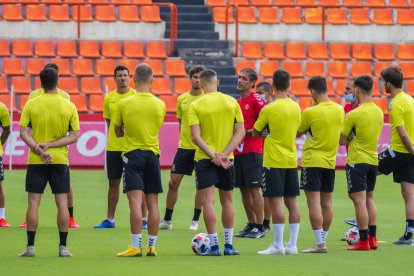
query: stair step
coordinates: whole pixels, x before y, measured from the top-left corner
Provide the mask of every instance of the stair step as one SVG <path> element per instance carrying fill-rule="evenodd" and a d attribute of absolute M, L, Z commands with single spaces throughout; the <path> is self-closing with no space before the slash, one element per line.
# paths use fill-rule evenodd
<path fill-rule="evenodd" d="M 190 5 L 194 6 L 195 5 L 199 5 L 204 6 L 204 0 L 169 0 L 168 2 L 177 5 Z M 168 1 L 163 0 L 152 0 L 153 3 L 160 3 L 167 2 Z"/>
<path fill-rule="evenodd" d="M 234 73 L 234 68 L 231 60 L 223 59 L 184 59 L 186 60 L 186 64 L 191 65 L 203 65 L 210 68 L 212 67 L 219 68 L 219 67 L 232 68 Z M 228 70 L 225 70 L 225 72 L 228 72 Z"/>
<path fill-rule="evenodd" d="M 194 5 L 179 5 L 178 8 L 178 14 L 193 13 L 206 14 L 210 13 L 209 8 L 203 5 L 198 5 L 200 6 Z M 160 10 L 161 13 L 169 12 L 169 8 L 167 7 L 161 7 Z"/>
<path fill-rule="evenodd" d="M 178 22 L 178 30 L 186 30 L 201 31 L 199 30 L 208 31 L 215 31 L 215 26 L 213 22 L 204 22 L 190 21 L 188 22 Z M 170 22 L 166 22 L 166 30 L 169 30 L 170 28 Z"/>
<path fill-rule="evenodd" d="M 196 21 L 201 22 L 201 21 L 210 22 L 212 21 L 212 17 L 211 14 L 202 14 L 196 13 L 180 14 L 179 12 L 178 18 L 178 22 L 186 22 L 190 21 L 192 22 Z M 170 14 L 168 13 L 161 13 L 161 19 L 164 21 L 169 22 L 170 20 Z"/>
<path fill-rule="evenodd" d="M 221 59 L 232 59 L 233 57 L 229 50 L 227 49 L 212 49 L 210 48 L 204 49 L 196 47 L 192 47 L 194 48 L 182 48 L 178 50 L 180 57 L 184 58 L 201 59 L 205 58 L 206 59 L 216 58 Z"/>
<path fill-rule="evenodd" d="M 233 75 L 223 75 L 219 74 L 219 79 L 220 85 L 227 86 L 231 86 L 236 87 L 237 83 L 237 77 Z"/>
<path fill-rule="evenodd" d="M 219 91 L 231 96 L 235 97 L 233 98 L 238 98 L 239 96 L 239 95 L 236 89 L 236 85 L 219 85 L 218 90 Z M 221 79 L 220 77 L 219 75 L 219 79 Z"/>
<path fill-rule="evenodd" d="M 205 39 L 218 40 L 219 38 L 219 34 L 216 32 L 211 32 L 187 31 L 179 31 L 178 34 L 178 38 L 181 39 Z M 170 31 L 166 31 L 165 34 L 165 38 L 169 38 L 170 34 Z"/>
<path fill-rule="evenodd" d="M 212 41 L 208 39 L 199 39 L 195 40 L 191 39 L 178 39 L 174 42 L 175 44 L 174 49 L 189 48 L 216 49 L 220 49 L 224 50 L 228 49 L 229 45 L 229 42 L 225 40 L 216 40 Z"/>

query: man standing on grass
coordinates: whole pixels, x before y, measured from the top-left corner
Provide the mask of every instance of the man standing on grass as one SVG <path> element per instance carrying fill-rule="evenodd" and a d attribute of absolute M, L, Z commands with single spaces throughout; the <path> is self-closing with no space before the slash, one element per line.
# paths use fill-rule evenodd
<path fill-rule="evenodd" d="M 68 162 L 68 145 L 77 142 L 80 127 L 78 115 L 75 105 L 58 94 L 57 86 L 58 82 L 58 74 L 56 70 L 51 68 L 46 68 L 40 72 L 41 85 L 44 90 L 43 94 L 27 102 L 23 110 L 20 122 L 20 137 L 30 149 L 26 179 L 26 190 L 28 194 L 28 207 L 26 219 L 27 223 L 27 237 L 28 241 L 26 249 L 20 256 L 25 257 L 35 257 L 34 243 L 38 222 L 38 210 L 43 192 L 48 182 L 54 195 L 58 211 L 57 220 L 59 231 L 59 257 L 72 257 L 66 246 L 69 216 L 67 195 L 70 188 L 70 180 Z"/>
<path fill-rule="evenodd" d="M 3 188 L 4 172 L 2 154 L 4 153 L 3 148 L 3 146 L 6 142 L 10 134 L 10 124 L 11 124 L 9 112 L 7 108 L 4 104 L 0 102 L 0 125 L 2 129 L 2 133 L 0 139 L 0 228 L 3 227 L 10 227 L 5 217 L 5 196 Z"/>
<path fill-rule="evenodd" d="M 128 247 L 126 251 L 118 253 L 117 256 L 126 257 L 142 256 L 141 246 L 142 236 L 142 214 L 141 207 L 144 193 L 148 211 L 148 242 L 146 252 L 146 256 L 157 256 L 156 245 L 160 216 L 158 206 L 158 194 L 163 192 L 162 188 L 159 158 L 160 153 L 159 142 L 159 132 L 164 120 L 166 109 L 165 103 L 150 93 L 153 79 L 153 72 L 151 67 L 146 64 L 140 64 L 135 70 L 134 77 L 136 92 L 133 96 L 124 99 L 119 102 L 117 114 L 115 117 L 114 124 L 115 133 L 117 137 L 124 137 L 123 150 L 122 154 L 124 163 L 123 190 L 127 195 L 129 201 L 130 213 L 130 221 L 132 245 Z"/>
<path fill-rule="evenodd" d="M 192 138 L 194 142 L 198 147 L 196 151 L 195 158 L 196 184 L 200 194 L 202 201 L 203 214 L 210 241 L 211 248 L 205 248 L 200 255 L 205 256 L 220 256 L 221 254 L 218 243 L 215 208 L 214 207 L 214 187 L 218 187 L 222 212 L 221 216 L 224 229 L 225 244 L 224 247 L 224 255 L 239 255 L 239 252 L 233 247 L 232 242 L 234 227 L 234 213 L 232 199 L 232 191 L 234 187 L 234 172 L 231 159 L 233 159 L 233 151 L 243 138 L 245 134 L 243 122 L 243 116 L 241 112 L 240 107 L 235 99 L 229 96 L 217 91 L 218 81 L 216 72 L 212 70 L 204 70 L 200 75 L 200 85 L 205 94 L 203 97 L 191 104 L 189 116 L 189 122 Z"/>

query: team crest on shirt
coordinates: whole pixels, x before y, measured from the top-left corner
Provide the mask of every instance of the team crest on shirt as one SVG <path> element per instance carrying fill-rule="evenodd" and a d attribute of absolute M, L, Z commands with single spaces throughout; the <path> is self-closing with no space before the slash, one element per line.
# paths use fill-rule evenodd
<path fill-rule="evenodd" d="M 245 110 L 248 110 L 250 106 L 248 105 L 250 104 L 246 104 L 245 106 Z"/>

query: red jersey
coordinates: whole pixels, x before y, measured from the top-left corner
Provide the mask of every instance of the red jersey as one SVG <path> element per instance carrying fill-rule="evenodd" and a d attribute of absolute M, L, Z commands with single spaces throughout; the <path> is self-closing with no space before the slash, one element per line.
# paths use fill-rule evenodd
<path fill-rule="evenodd" d="M 347 103 L 344 107 L 345 114 L 346 114 L 360 106 L 360 104 L 359 103 L 353 107 L 352 104 L 353 103 Z"/>
<path fill-rule="evenodd" d="M 244 125 L 246 130 L 252 130 L 261 110 L 266 104 L 261 97 L 257 94 L 252 92 L 249 96 L 245 98 L 241 98 L 241 97 L 237 100 L 241 108 L 244 119 Z M 239 155 L 249 153 L 256 153 L 263 154 L 263 138 L 255 138 L 250 134 L 245 136 L 241 143 L 237 147 L 234 151 L 234 155 Z"/>

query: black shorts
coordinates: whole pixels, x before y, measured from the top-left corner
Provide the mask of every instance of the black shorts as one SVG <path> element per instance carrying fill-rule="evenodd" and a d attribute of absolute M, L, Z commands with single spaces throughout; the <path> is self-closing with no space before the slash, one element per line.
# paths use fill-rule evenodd
<path fill-rule="evenodd" d="M 53 194 L 59 194 L 68 193 L 70 189 L 70 174 L 68 166 L 64 164 L 52 164 L 48 165 L 38 164 L 29 164 L 27 169 L 26 180 L 26 191 L 32 193 L 43 194 L 45 188 L 48 182 L 51 188 Z"/>
<path fill-rule="evenodd" d="M 174 174 L 188 175 L 191 176 L 193 172 L 194 168 L 194 162 L 195 150 L 178 148 L 176 155 L 175 155 L 171 170 L 171 173 Z"/>
<path fill-rule="evenodd" d="M 263 195 L 265 197 L 281 197 L 283 196 L 287 197 L 294 196 L 299 196 L 300 192 L 298 180 L 298 172 L 296 168 L 283 169 L 279 168 L 263 168 L 264 172 Z"/>
<path fill-rule="evenodd" d="M 394 151 L 388 148 L 388 149 L 379 154 L 379 162 L 378 171 L 383 174 L 387 175 L 393 172 L 393 179 L 395 183 L 405 182 L 414 183 L 414 156 L 408 153 L 403 153 Z"/>
<path fill-rule="evenodd" d="M 263 155 L 256 153 L 246 153 L 248 154 L 236 155 L 234 160 L 235 176 L 235 187 L 247 187 L 251 188 L 258 187 L 262 187 L 262 169 Z"/>
<path fill-rule="evenodd" d="M 0 181 L 1 183 L 4 179 L 4 175 L 3 160 L 1 155 L 0 158 Z"/>
<path fill-rule="evenodd" d="M 159 156 L 150 151 L 135 150 L 125 154 L 123 160 L 124 164 L 123 185 L 123 191 L 124 193 L 135 190 L 142 190 L 146 194 L 157 194 L 163 192 L 161 179 L 160 170 Z"/>
<path fill-rule="evenodd" d="M 217 166 L 212 163 L 210 159 L 206 159 L 195 161 L 196 183 L 197 189 L 199 190 L 207 188 L 214 186 L 222 190 L 229 191 L 234 190 L 234 166 L 227 170 L 221 167 Z"/>
<path fill-rule="evenodd" d="M 107 171 L 107 175 L 109 180 L 121 179 L 123 171 L 122 151 L 107 151 L 106 153 Z"/>
<path fill-rule="evenodd" d="M 348 192 L 351 193 L 365 191 L 370 192 L 374 191 L 375 186 L 378 167 L 370 164 L 361 163 L 359 164 L 346 164 L 346 172 Z"/>
<path fill-rule="evenodd" d="M 335 169 L 331 169 L 314 167 L 307 167 L 309 168 L 303 167 L 301 173 L 300 188 L 306 191 L 319 192 L 331 193 L 334 189 L 335 175 Z"/>

